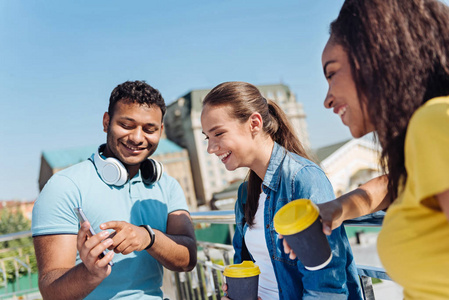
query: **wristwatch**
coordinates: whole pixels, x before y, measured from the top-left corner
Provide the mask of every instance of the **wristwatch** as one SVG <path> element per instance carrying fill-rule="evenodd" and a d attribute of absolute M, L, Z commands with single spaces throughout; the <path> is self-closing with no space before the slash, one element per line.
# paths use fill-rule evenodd
<path fill-rule="evenodd" d="M 146 250 L 150 248 L 151 248 L 155 241 L 155 234 L 151 227 L 148 225 L 141 225 L 138 227 L 142 227 L 145 228 L 148 232 L 150 236 L 151 240 L 149 244 L 144 250 Z"/>

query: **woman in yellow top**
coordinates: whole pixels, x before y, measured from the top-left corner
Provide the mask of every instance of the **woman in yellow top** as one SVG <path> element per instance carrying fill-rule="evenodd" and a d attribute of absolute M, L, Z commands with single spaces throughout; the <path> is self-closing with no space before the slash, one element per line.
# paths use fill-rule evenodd
<path fill-rule="evenodd" d="M 378 240 L 378 251 L 383 265 L 392 279 L 403 286 L 405 299 L 449 299 L 449 88 L 449 8 L 440 2 L 433 0 L 346 0 L 337 18 L 331 25 L 331 34 L 322 56 L 323 71 L 330 87 L 323 105 L 338 114 L 355 139 L 373 131 L 382 147 L 381 164 L 387 175 L 372 180 L 354 191 L 328 203 L 319 205 L 326 234 L 345 220 L 388 208 Z"/>

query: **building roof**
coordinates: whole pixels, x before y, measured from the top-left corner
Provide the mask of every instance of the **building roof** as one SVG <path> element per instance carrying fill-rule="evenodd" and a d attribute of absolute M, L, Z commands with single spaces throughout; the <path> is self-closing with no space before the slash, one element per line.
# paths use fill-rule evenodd
<path fill-rule="evenodd" d="M 46 150 L 42 152 L 44 158 L 52 169 L 59 169 L 67 167 L 88 159 L 98 148 L 98 145 L 92 145 L 90 146 L 83 146 L 63 149 L 53 150 Z M 179 152 L 185 150 L 173 142 L 165 138 L 161 138 L 157 149 L 153 156 Z"/>
<path fill-rule="evenodd" d="M 238 192 L 238 189 L 242 183 L 243 183 L 244 179 L 240 180 L 236 180 L 230 184 L 222 190 L 213 194 L 213 199 L 218 200 L 225 199 L 231 197 L 236 197 Z"/>
<path fill-rule="evenodd" d="M 354 138 L 345 140 L 341 142 L 320 148 L 315 150 L 315 154 L 317 158 L 319 163 L 322 163 L 323 161 L 348 143 L 348 147 L 354 144 L 364 145 L 366 147 L 374 149 L 380 152 L 380 145 L 375 141 L 375 137 L 372 132 L 360 138 Z"/>
<path fill-rule="evenodd" d="M 350 141 L 352 140 L 350 139 L 334 144 L 320 148 L 315 151 L 316 156 L 318 160 L 318 162 L 321 162 L 332 154 L 337 150 Z"/>

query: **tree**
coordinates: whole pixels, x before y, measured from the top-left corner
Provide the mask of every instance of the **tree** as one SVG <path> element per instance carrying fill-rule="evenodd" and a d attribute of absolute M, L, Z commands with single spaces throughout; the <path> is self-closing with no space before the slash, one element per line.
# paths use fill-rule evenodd
<path fill-rule="evenodd" d="M 6 273 L 7 282 L 13 282 L 17 279 L 16 268 L 18 268 L 19 276 L 28 273 L 28 269 L 16 261 L 19 260 L 24 263 L 31 266 L 32 273 L 33 272 L 37 271 L 37 267 L 35 255 L 31 237 L 27 237 L 3 242 L 0 243 L 0 267 L 1 271 Z M 25 217 L 18 207 L 6 207 L 0 210 L 0 235 L 13 233 L 30 230 L 31 228 L 31 221 L 26 218 Z M 0 282 L 4 285 L 4 279 L 2 275 L 0 278 Z"/>

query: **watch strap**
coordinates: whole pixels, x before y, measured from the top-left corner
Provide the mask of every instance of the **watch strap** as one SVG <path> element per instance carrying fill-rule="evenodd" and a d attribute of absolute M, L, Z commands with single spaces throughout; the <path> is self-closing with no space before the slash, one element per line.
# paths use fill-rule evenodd
<path fill-rule="evenodd" d="M 144 250 L 149 250 L 147 249 L 151 248 L 155 241 L 155 234 L 151 227 L 148 225 L 142 225 L 138 226 L 141 227 L 145 228 L 148 232 L 151 240 L 149 244 Z"/>

